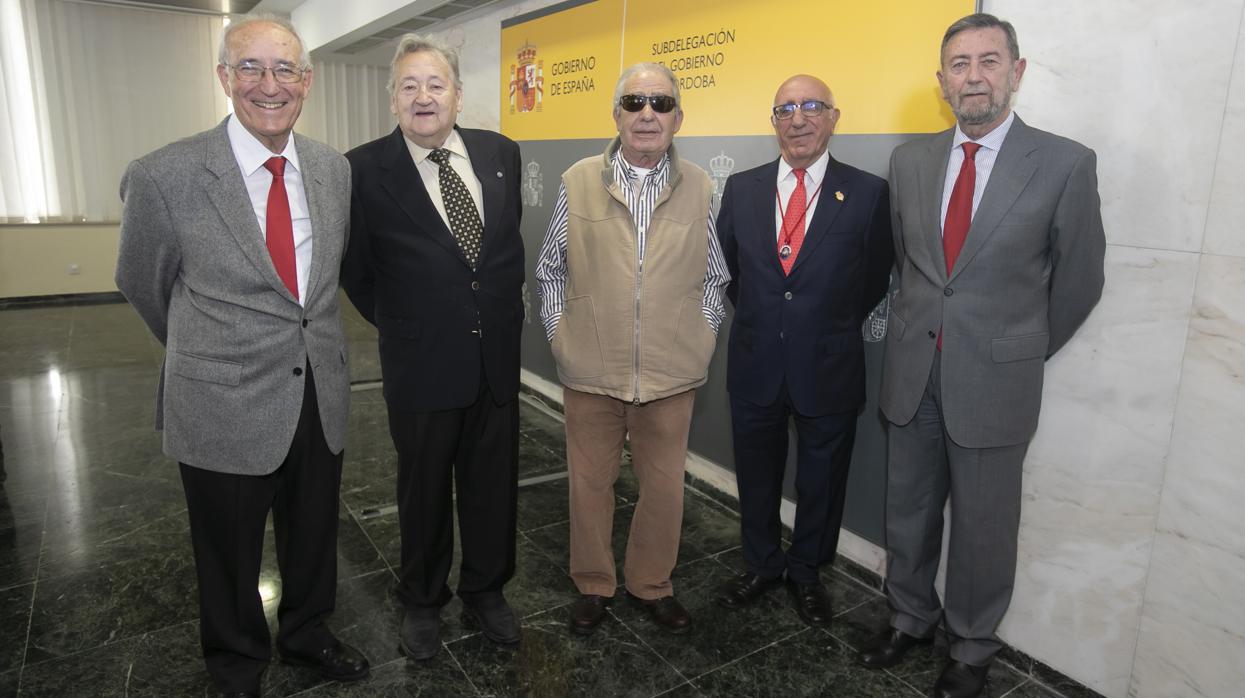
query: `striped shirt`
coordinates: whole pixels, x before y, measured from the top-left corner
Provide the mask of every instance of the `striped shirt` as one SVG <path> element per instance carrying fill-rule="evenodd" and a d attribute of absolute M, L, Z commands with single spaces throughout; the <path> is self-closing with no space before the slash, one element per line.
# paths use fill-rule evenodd
<path fill-rule="evenodd" d="M 549 340 L 554 337 L 565 303 L 565 290 L 568 270 L 566 260 L 569 213 L 565 185 L 559 187 L 557 200 L 547 233 L 540 250 L 535 271 L 541 302 L 540 317 Z M 642 269 L 645 251 L 646 233 L 658 195 L 666 186 L 670 171 L 668 154 L 642 177 L 616 150 L 612 157 L 614 180 L 623 192 L 637 232 L 638 267 Z M 708 249 L 702 312 L 713 332 L 717 332 L 725 316 L 723 291 L 730 277 L 717 237 L 714 218 L 710 209 L 707 227 Z"/>

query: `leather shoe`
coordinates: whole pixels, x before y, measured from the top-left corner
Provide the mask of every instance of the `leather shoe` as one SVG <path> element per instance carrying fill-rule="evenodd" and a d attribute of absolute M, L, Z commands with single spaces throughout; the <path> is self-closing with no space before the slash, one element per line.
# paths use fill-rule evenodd
<path fill-rule="evenodd" d="M 228 692 L 221 692 L 217 694 L 219 698 L 259 698 L 261 694 L 259 691 L 230 691 Z"/>
<path fill-rule="evenodd" d="M 655 623 L 668 632 L 674 634 L 683 634 L 690 630 L 691 618 L 686 609 L 672 596 L 668 596 L 653 600 L 641 599 L 632 595 L 632 599 L 644 608 Z"/>
<path fill-rule="evenodd" d="M 934 687 L 934 697 L 939 698 L 972 698 L 980 695 L 985 687 L 989 666 L 976 666 L 952 660 L 944 668 Z"/>
<path fill-rule="evenodd" d="M 416 660 L 427 660 L 435 656 L 441 650 L 441 621 L 438 608 L 433 614 L 426 611 L 406 611 L 400 633 L 400 650 L 406 657 Z"/>
<path fill-rule="evenodd" d="M 715 600 L 718 605 L 731 609 L 737 609 L 749 605 L 758 599 L 781 582 L 781 577 L 775 578 L 767 578 L 748 572 L 744 572 L 725 583 L 719 590 Z"/>
<path fill-rule="evenodd" d="M 869 640 L 862 648 L 857 658 L 859 663 L 867 667 L 880 669 L 894 666 L 900 662 L 911 648 L 919 644 L 929 644 L 933 638 L 921 638 L 913 636 L 891 627 L 887 627 Z"/>
<path fill-rule="evenodd" d="M 819 582 L 807 585 L 788 582 L 788 588 L 792 597 L 796 611 L 801 619 L 810 626 L 824 627 L 830 625 L 833 615 L 831 600 L 829 594 L 823 585 Z"/>
<path fill-rule="evenodd" d="M 569 627 L 572 632 L 583 635 L 591 634 L 601 623 L 607 615 L 607 608 L 612 604 L 612 598 L 589 594 L 582 594 L 572 607 Z"/>
<path fill-rule="evenodd" d="M 368 660 L 356 649 L 339 641 L 335 641 L 318 652 L 305 654 L 297 653 L 282 653 L 282 661 L 286 664 L 316 668 L 323 678 L 344 682 L 357 681 L 368 676 L 370 666 Z"/>
<path fill-rule="evenodd" d="M 514 612 L 500 592 L 481 596 L 476 596 L 469 599 L 463 597 L 463 608 L 466 613 L 474 618 L 484 635 L 494 642 L 502 644 L 514 644 L 520 641 L 520 627 Z"/>

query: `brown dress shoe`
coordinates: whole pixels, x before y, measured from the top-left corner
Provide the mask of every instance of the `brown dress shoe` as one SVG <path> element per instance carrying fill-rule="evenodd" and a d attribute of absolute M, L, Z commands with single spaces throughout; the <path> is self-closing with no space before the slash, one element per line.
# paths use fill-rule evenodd
<path fill-rule="evenodd" d="M 607 615 L 607 610 L 612 602 L 612 598 L 588 594 L 582 594 L 571 608 L 569 627 L 573 633 L 584 635 L 592 634 Z"/>
<path fill-rule="evenodd" d="M 989 665 L 981 666 L 972 665 L 952 660 L 944 668 L 934 687 L 934 697 L 939 698 L 974 698 L 982 693 L 986 685 Z"/>
<path fill-rule="evenodd" d="M 632 596 L 633 600 L 645 608 L 654 622 L 667 632 L 674 634 L 683 634 L 690 630 L 691 618 L 686 609 L 672 596 L 668 596 L 652 600 L 642 599 Z"/>
<path fill-rule="evenodd" d="M 894 666 L 900 662 L 911 648 L 919 644 L 929 644 L 933 638 L 921 638 L 907 634 L 895 628 L 887 627 L 869 640 L 862 648 L 858 656 L 858 662 L 866 667 L 882 669 Z"/>

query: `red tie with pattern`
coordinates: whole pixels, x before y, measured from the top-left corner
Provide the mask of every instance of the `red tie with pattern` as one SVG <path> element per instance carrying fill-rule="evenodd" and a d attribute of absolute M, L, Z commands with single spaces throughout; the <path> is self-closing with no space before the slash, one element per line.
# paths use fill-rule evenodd
<path fill-rule="evenodd" d="M 976 143 L 966 142 L 962 144 L 964 158 L 950 197 L 943 229 L 943 243 L 947 274 L 951 274 L 968 233 L 971 223 L 976 171 L 974 157 L 981 145 Z M 942 334 L 940 329 L 936 346 L 940 351 L 942 347 Z"/>
<path fill-rule="evenodd" d="M 794 264 L 804 238 L 804 221 L 807 205 L 807 196 L 804 179 L 805 169 L 794 169 L 793 173 L 797 181 L 796 186 L 788 201 L 786 210 L 783 215 L 782 229 L 779 241 L 779 250 L 780 262 L 785 274 L 789 275 Z"/>
<path fill-rule="evenodd" d="M 272 157 L 263 164 L 273 175 L 273 180 L 268 194 L 266 216 L 266 244 L 276 270 L 285 285 L 297 300 L 299 296 L 297 272 L 291 214 L 283 175 L 286 161 L 284 157 Z"/>

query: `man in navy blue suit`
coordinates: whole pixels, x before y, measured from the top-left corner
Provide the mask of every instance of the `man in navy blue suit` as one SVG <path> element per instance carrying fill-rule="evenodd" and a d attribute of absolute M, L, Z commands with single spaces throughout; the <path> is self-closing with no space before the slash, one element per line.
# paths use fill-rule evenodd
<path fill-rule="evenodd" d="M 729 340 L 727 389 L 730 395 L 737 480 L 740 497 L 742 550 L 747 569 L 722 587 L 716 602 L 728 608 L 745 607 L 785 578 L 799 616 L 809 625 L 826 626 L 832 617 L 831 600 L 819 577 L 819 567 L 834 560 L 858 412 L 866 397 L 862 322 L 887 289 L 893 257 L 887 184 L 883 179 L 832 159 L 826 148 L 840 115 L 828 85 L 813 76 L 795 75 L 778 87 L 771 118 L 782 156 L 778 160 L 732 176 L 726 185 L 716 227 L 732 278 L 727 294 L 736 309 Z M 796 514 L 790 547 L 783 551 L 779 515 L 791 419 L 797 433 Z"/>

